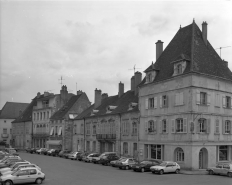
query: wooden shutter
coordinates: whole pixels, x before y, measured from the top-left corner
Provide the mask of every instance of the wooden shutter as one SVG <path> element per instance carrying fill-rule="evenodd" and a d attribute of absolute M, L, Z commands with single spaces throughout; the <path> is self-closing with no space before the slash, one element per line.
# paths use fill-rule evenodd
<path fill-rule="evenodd" d="M 157 133 L 157 120 L 154 120 L 154 133 Z"/>
<path fill-rule="evenodd" d="M 199 121 L 195 124 L 197 124 L 197 133 L 200 133 L 200 125 Z"/>
<path fill-rule="evenodd" d="M 219 120 L 215 120 L 215 133 L 217 133 L 218 135 L 219 131 Z"/>
<path fill-rule="evenodd" d="M 162 104 L 162 96 L 160 96 L 160 107 L 161 109 L 163 105 Z"/>
<path fill-rule="evenodd" d="M 187 133 L 187 118 L 184 118 L 183 121 L 183 132 L 186 133 Z"/>
<path fill-rule="evenodd" d="M 225 134 L 225 120 L 223 118 L 222 123 L 222 134 Z"/>
<path fill-rule="evenodd" d="M 176 93 L 175 96 L 175 105 L 179 105 L 179 93 Z"/>
<path fill-rule="evenodd" d="M 172 119 L 172 131 L 171 129 L 172 133 L 174 133 L 176 132 L 175 125 L 175 119 Z"/>
<path fill-rule="evenodd" d="M 127 123 L 128 125 L 128 131 L 127 135 L 131 135 L 132 131 L 132 124 L 129 120 Z"/>
<path fill-rule="evenodd" d="M 159 124 L 160 133 L 163 133 L 163 124 L 161 119 L 160 122 L 160 126 Z"/>
<path fill-rule="evenodd" d="M 207 93 L 207 105 L 209 106 L 211 101 L 211 97 L 210 93 Z"/>
<path fill-rule="evenodd" d="M 145 109 L 148 109 L 148 98 L 146 98 L 145 101 Z"/>
<path fill-rule="evenodd" d="M 154 108 L 157 108 L 157 97 L 154 97 Z"/>
<path fill-rule="evenodd" d="M 200 93 L 197 89 L 196 96 L 196 104 L 198 104 L 199 106 L 200 102 Z"/>
<path fill-rule="evenodd" d="M 207 133 L 210 133 L 210 128 L 211 120 L 209 119 L 207 119 Z"/>
<path fill-rule="evenodd" d="M 184 104 L 184 100 L 183 93 L 182 91 L 179 95 L 179 105 L 183 105 Z"/>
<path fill-rule="evenodd" d="M 232 120 L 230 120 L 230 134 L 232 134 Z"/>
<path fill-rule="evenodd" d="M 222 97 L 222 104 L 223 108 L 226 108 L 226 99 L 224 95 Z"/>
<path fill-rule="evenodd" d="M 148 133 L 148 122 L 144 122 L 145 133 Z"/>
<path fill-rule="evenodd" d="M 168 102 L 169 104 L 168 100 L 169 102 L 168 97 L 166 94 L 166 106 L 164 107 L 168 107 Z"/>
<path fill-rule="evenodd" d="M 166 119 L 166 133 L 170 132 L 169 131 L 169 128 L 168 119 Z"/>
<path fill-rule="evenodd" d="M 231 110 L 232 108 L 232 98 L 230 98 L 231 100 L 230 104 L 231 106 Z"/>

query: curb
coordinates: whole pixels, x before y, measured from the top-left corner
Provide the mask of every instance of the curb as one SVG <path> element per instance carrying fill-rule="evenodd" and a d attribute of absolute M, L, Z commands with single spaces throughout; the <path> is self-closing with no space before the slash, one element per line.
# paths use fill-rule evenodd
<path fill-rule="evenodd" d="M 196 170 L 190 171 L 184 170 L 180 170 L 180 174 L 191 175 L 206 175 L 209 173 L 205 170 Z"/>

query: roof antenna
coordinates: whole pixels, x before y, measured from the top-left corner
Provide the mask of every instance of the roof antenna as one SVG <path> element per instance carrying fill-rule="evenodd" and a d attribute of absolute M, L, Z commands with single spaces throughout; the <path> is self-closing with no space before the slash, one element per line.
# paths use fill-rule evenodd
<path fill-rule="evenodd" d="M 133 69 L 128 69 L 130 70 L 134 70 L 134 75 L 135 73 L 136 68 L 137 69 L 141 69 L 142 68 L 138 68 L 134 67 L 136 66 L 135 64 Z"/>
<path fill-rule="evenodd" d="M 61 86 L 62 88 L 62 80 L 64 80 L 61 75 L 61 79 L 59 79 Z"/>
<path fill-rule="evenodd" d="M 221 56 L 221 49 L 230 47 L 232 46 L 227 46 L 225 47 L 221 47 L 214 49 L 217 50 L 215 49 L 220 49 L 220 58 Z"/>

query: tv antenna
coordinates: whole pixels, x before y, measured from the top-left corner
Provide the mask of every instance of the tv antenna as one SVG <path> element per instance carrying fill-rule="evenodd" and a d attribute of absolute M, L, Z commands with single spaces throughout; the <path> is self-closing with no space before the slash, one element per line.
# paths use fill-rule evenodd
<path fill-rule="evenodd" d="M 142 69 L 140 68 L 136 68 L 136 64 L 135 64 L 133 69 L 128 69 L 130 70 L 134 70 L 134 74 L 136 69 Z"/>
<path fill-rule="evenodd" d="M 232 46 L 228 46 L 224 47 L 220 47 L 215 49 L 220 49 L 220 58 L 221 56 L 221 49 L 230 47 Z"/>
<path fill-rule="evenodd" d="M 58 79 L 60 82 L 62 88 L 62 82 L 64 79 L 62 77 L 62 75 L 60 79 Z"/>

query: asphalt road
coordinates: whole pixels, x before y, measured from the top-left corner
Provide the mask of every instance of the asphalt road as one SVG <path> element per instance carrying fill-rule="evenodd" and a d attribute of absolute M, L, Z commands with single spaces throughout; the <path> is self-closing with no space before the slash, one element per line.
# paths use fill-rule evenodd
<path fill-rule="evenodd" d="M 203 185 L 232 185 L 232 178 L 224 176 L 212 175 L 195 175 L 173 174 L 165 174 L 163 175 L 153 174 L 150 172 L 143 172 L 145 173 L 130 171 L 132 170 L 122 170 L 108 166 L 104 166 L 97 164 L 87 163 L 78 161 L 74 161 L 57 157 L 53 157 L 35 154 L 20 152 L 20 156 L 24 159 L 36 164 L 41 167 L 43 172 L 46 174 L 46 178 L 43 184 L 46 185 L 155 185 Z"/>

